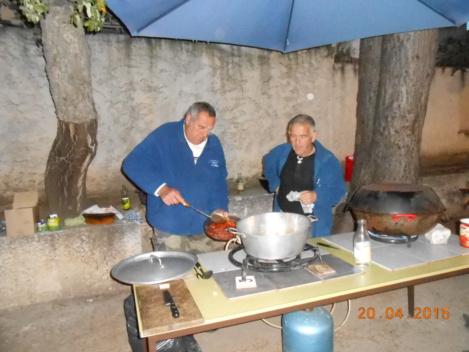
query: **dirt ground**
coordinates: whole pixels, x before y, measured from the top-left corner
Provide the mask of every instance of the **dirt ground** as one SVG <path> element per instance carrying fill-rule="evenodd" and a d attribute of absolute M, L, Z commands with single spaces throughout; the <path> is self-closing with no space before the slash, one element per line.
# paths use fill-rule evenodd
<path fill-rule="evenodd" d="M 465 275 L 415 286 L 415 307 L 428 307 L 433 311 L 447 307 L 450 314 L 449 319 L 436 318 L 434 314 L 430 319 L 378 319 L 359 319 L 360 311 L 371 308 L 381 315 L 389 306 L 396 310 L 401 307 L 406 315 L 407 299 L 406 288 L 369 296 L 351 301 L 350 312 L 347 319 L 347 301 L 336 304 L 332 313 L 336 330 L 334 337 L 335 351 L 393 352 L 398 351 L 430 351 L 434 352 L 459 351 L 469 351 L 469 323 L 464 321 L 463 313 L 469 314 L 469 301 L 466 296 L 469 291 L 469 275 Z M 47 303 L 0 311 L 0 352 L 131 352 L 127 337 L 123 307 L 123 301 L 127 295 L 125 294 L 106 296 Z M 262 321 L 257 321 L 195 335 L 203 352 L 282 352 L 282 337 L 280 317 L 274 317 L 266 321 L 278 327 L 273 327 Z"/>

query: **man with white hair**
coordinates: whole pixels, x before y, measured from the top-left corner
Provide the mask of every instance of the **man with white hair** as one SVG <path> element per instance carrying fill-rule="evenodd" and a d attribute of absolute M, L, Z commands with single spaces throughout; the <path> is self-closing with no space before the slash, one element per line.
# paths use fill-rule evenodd
<path fill-rule="evenodd" d="M 312 227 L 312 237 L 319 237 L 331 235 L 333 222 L 332 210 L 344 195 L 346 190 L 340 163 L 333 153 L 327 149 L 316 139 L 315 122 L 310 115 L 300 114 L 291 119 L 287 126 L 287 133 L 289 142 L 277 146 L 264 156 L 264 175 L 268 180 L 270 192 L 275 192 L 274 210 L 307 215 L 314 214 L 318 219 Z"/>

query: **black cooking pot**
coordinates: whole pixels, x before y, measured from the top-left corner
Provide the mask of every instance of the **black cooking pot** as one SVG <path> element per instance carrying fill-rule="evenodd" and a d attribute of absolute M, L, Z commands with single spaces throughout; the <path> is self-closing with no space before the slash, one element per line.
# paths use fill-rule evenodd
<path fill-rule="evenodd" d="M 368 230 L 378 233 L 392 235 L 415 235 L 424 234 L 430 230 L 439 222 L 443 215 L 445 209 L 438 196 L 431 188 L 422 185 L 410 184 L 371 184 L 361 187 L 354 195 L 348 205 L 356 219 L 365 219 L 366 221 Z"/>

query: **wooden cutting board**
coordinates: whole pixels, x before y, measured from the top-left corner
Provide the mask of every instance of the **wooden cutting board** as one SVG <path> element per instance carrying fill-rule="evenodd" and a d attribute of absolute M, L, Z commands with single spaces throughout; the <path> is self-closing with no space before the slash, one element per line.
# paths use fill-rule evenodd
<path fill-rule="evenodd" d="M 161 285 L 138 285 L 134 286 L 134 293 L 136 300 L 138 317 L 142 327 L 141 336 L 144 337 L 160 333 L 201 324 L 204 320 L 184 281 L 181 279 L 168 282 L 170 286 L 169 290 L 178 309 L 180 314 L 179 318 L 172 318 L 170 307 L 165 305 L 162 290 L 158 287 Z"/>

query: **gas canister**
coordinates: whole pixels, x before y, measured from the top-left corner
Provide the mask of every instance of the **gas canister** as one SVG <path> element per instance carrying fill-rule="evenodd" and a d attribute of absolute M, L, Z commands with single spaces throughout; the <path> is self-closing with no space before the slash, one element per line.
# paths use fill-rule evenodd
<path fill-rule="evenodd" d="M 289 313 L 282 316 L 282 335 L 283 345 L 282 352 L 334 352 L 333 342 L 334 326 L 332 317 L 326 309 L 322 307 L 314 307 L 316 308 Z"/>

